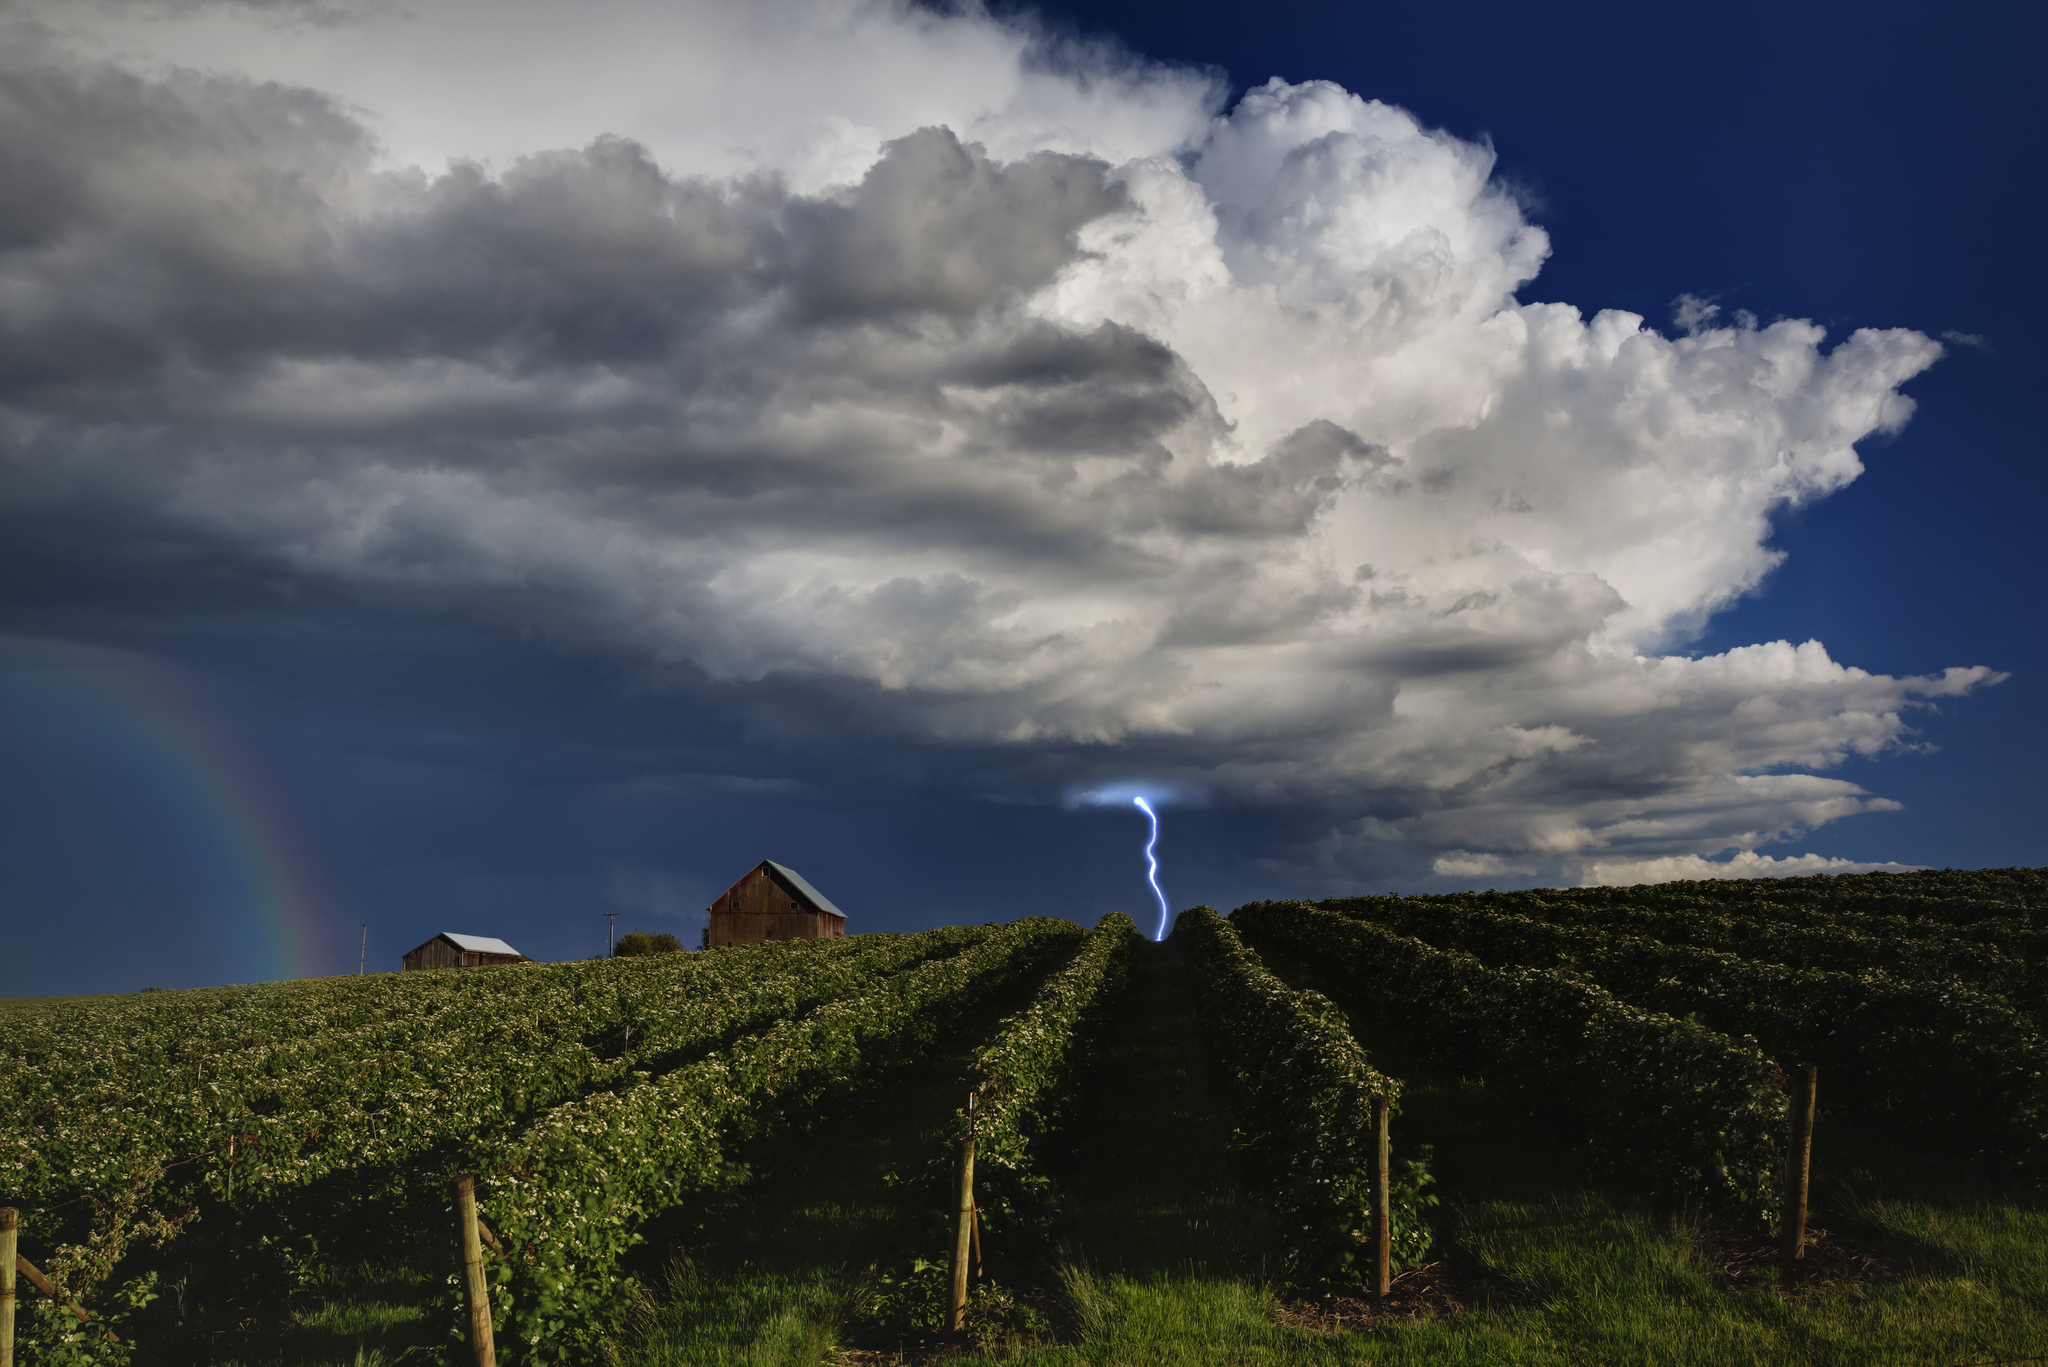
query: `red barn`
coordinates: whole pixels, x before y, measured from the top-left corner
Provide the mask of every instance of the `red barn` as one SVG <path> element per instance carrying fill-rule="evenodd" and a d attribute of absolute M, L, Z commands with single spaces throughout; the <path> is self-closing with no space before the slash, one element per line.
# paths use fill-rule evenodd
<path fill-rule="evenodd" d="M 759 944 L 770 941 L 838 938 L 845 934 L 845 914 L 793 870 L 764 859 L 709 907 L 709 947 Z"/>

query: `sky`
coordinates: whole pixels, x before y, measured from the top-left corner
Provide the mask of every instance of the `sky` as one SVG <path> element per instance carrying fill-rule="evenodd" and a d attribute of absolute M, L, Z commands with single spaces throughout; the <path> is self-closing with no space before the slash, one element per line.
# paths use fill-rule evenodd
<path fill-rule="evenodd" d="M 1140 795 L 1159 811 L 1159 878 L 1173 906 L 1279 897 L 2048 862 L 2035 787 L 2043 767 L 2041 332 L 2038 19 L 2011 5 L 1002 6 L 622 0 L 12 0 L 0 5 L 0 827 L 0 995 L 52 995 L 386 969 L 438 930 L 501 936 L 539 960 L 602 953 L 608 923 L 697 939 L 709 901 L 763 857 L 797 868 L 867 930 L 1120 910 L 1153 922 Z"/>

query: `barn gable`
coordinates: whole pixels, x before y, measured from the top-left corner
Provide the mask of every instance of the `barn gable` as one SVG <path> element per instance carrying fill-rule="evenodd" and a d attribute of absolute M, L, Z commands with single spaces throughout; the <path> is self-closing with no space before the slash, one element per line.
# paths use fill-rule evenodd
<path fill-rule="evenodd" d="M 709 945 L 714 947 L 753 944 L 782 940 L 839 938 L 845 934 L 846 915 L 798 873 L 769 859 L 754 867 L 710 906 Z"/>

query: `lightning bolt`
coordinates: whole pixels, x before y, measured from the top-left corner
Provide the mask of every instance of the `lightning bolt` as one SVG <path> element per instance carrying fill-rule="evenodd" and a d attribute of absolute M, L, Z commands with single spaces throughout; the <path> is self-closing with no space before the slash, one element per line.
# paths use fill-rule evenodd
<path fill-rule="evenodd" d="M 1144 851 L 1148 864 L 1148 881 L 1158 902 L 1160 913 L 1160 920 L 1155 940 L 1163 940 L 1167 928 L 1168 912 L 1167 900 L 1158 881 L 1158 862 L 1155 856 L 1155 850 L 1159 829 L 1158 815 L 1142 795 L 1133 798 L 1134 805 L 1145 812 L 1150 822 L 1150 834 Z"/>

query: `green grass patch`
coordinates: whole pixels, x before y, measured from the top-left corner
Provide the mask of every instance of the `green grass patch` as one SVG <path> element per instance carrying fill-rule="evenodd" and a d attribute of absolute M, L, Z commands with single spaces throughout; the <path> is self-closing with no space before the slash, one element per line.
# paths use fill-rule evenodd
<path fill-rule="evenodd" d="M 737 1269 L 718 1276 L 704 1276 L 689 1264 L 677 1262 L 656 1285 L 657 1303 L 636 1327 L 629 1359 L 642 1367 L 807 1367 L 830 1360 L 858 1307 L 858 1296 L 842 1268 L 817 1268 L 807 1273 L 785 1274 L 757 1267 Z"/>
<path fill-rule="evenodd" d="M 185 1338 L 174 1332 L 142 1345 L 140 1363 L 204 1362 L 216 1367 L 397 1367 L 401 1364 L 438 1364 L 448 1328 L 429 1307 L 433 1289 L 428 1273 L 401 1266 L 365 1264 L 336 1270 L 316 1293 L 291 1306 L 261 1307 L 249 1312 L 240 1328 Z"/>

